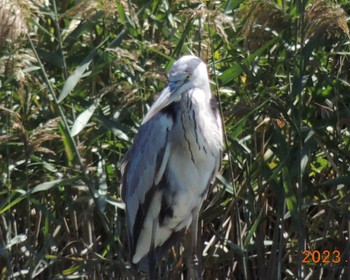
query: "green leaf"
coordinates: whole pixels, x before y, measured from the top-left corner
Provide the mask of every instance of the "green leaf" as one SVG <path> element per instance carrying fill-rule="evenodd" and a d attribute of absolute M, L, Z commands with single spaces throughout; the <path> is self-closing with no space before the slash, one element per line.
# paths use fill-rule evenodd
<path fill-rule="evenodd" d="M 315 134 L 315 131 L 311 129 L 308 133 L 304 141 L 304 143 L 301 156 L 300 166 L 300 170 L 301 174 L 304 174 L 309 162 L 309 155 L 314 148 L 314 143 L 313 138 Z"/>
<path fill-rule="evenodd" d="M 350 176 L 339 176 L 337 178 L 325 181 L 317 185 L 318 187 L 325 186 L 337 186 L 341 185 L 350 186 Z"/>
<path fill-rule="evenodd" d="M 70 132 L 71 136 L 73 137 L 79 134 L 85 127 L 94 113 L 97 107 L 97 104 L 95 103 L 91 105 L 90 106 L 90 107 L 83 111 L 76 119 L 74 123 Z"/>
<path fill-rule="evenodd" d="M 224 71 L 219 77 L 219 79 L 222 83 L 224 85 L 228 83 L 242 74 L 243 70 L 242 66 L 240 64 L 236 63 L 234 65 Z M 250 55 L 242 61 L 242 64 L 248 67 L 249 66 L 253 63 L 256 58 L 256 57 L 261 56 L 266 49 L 267 49 L 276 42 L 278 38 L 273 38 L 256 51 Z"/>
<path fill-rule="evenodd" d="M 105 128 L 109 130 L 118 138 L 125 141 L 130 141 L 129 137 L 127 135 L 123 130 L 124 129 L 118 122 L 114 121 L 111 120 L 107 118 L 102 114 L 98 114 L 97 118 Z"/>
<path fill-rule="evenodd" d="M 219 79 L 222 83 L 224 85 L 236 78 L 240 76 L 243 70 L 241 66 L 237 63 L 236 62 L 233 66 L 225 70 L 219 77 Z"/>
<path fill-rule="evenodd" d="M 132 22 L 128 15 L 125 12 L 123 5 L 118 1 L 116 2 L 117 6 L 118 14 L 121 20 L 121 21 L 124 25 L 128 31 L 131 35 L 132 36 L 137 36 L 137 33 L 134 22 Z"/>
<path fill-rule="evenodd" d="M 64 85 L 57 101 L 60 103 L 61 102 L 68 96 L 75 87 L 80 80 L 84 75 L 85 72 L 96 55 L 99 48 L 105 43 L 107 39 L 106 39 L 96 47 L 80 64 L 68 78 L 64 84 Z"/>
<path fill-rule="evenodd" d="M 251 240 L 256 232 L 258 226 L 261 221 L 262 215 L 264 211 L 264 208 L 262 207 L 259 212 L 258 217 L 257 217 L 249 231 L 249 232 L 244 242 L 244 248 L 247 248 L 249 245 Z"/>
<path fill-rule="evenodd" d="M 61 122 L 60 122 L 58 126 L 61 133 L 64 146 L 64 147 L 68 161 L 68 164 L 71 165 L 74 159 L 74 142 L 73 144 L 70 136 L 67 131 L 64 127 Z"/>
<path fill-rule="evenodd" d="M 36 186 L 28 191 L 27 194 L 33 194 L 38 192 L 47 191 L 55 187 L 73 183 L 74 182 L 79 179 L 77 178 L 72 178 L 68 179 L 59 179 L 47 182 L 42 183 Z"/>
<path fill-rule="evenodd" d="M 7 201 L 2 202 L 0 206 L 0 215 L 1 215 L 14 206 L 15 206 L 21 202 L 22 200 L 26 198 L 26 197 L 22 192 L 22 195 L 13 199 L 17 194 L 17 190 L 16 190 L 11 193 L 6 200 Z"/>
<path fill-rule="evenodd" d="M 216 177 L 225 187 L 225 191 L 226 191 L 232 195 L 233 195 L 234 191 L 233 190 L 233 186 L 231 182 L 227 181 L 225 177 L 224 177 L 220 174 L 219 173 Z"/>
<path fill-rule="evenodd" d="M 291 215 L 292 220 L 294 221 L 300 231 L 301 229 L 301 222 L 299 212 L 297 206 L 297 199 L 293 191 L 290 174 L 289 170 L 285 164 L 282 168 L 282 174 L 283 186 L 285 197 L 285 201 L 288 209 Z"/>
<path fill-rule="evenodd" d="M 64 85 L 58 100 L 59 103 L 62 102 L 75 87 L 82 77 L 84 73 L 92 61 L 94 56 L 95 55 L 89 55 L 88 57 L 84 59 L 80 65 L 74 70 L 73 74 L 70 75 L 66 81 Z"/>

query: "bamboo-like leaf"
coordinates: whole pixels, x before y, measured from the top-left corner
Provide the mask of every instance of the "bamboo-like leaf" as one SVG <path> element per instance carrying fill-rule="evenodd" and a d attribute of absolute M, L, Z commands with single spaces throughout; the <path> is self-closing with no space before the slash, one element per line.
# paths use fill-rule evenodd
<path fill-rule="evenodd" d="M 23 242 L 27 240 L 28 236 L 25 234 L 19 234 L 14 237 L 7 243 L 5 247 L 7 249 L 9 249 L 13 246 Z M 1 256 L 1 252 L 0 254 Z"/>
<path fill-rule="evenodd" d="M 76 178 L 73 178 L 69 179 L 59 179 L 47 182 L 42 183 L 29 190 L 26 193 L 25 191 L 21 189 L 17 189 L 13 192 L 10 194 L 9 199 L 4 201 L 0 206 L 0 215 L 4 213 L 21 202 L 22 200 L 26 198 L 30 195 L 35 193 L 49 190 L 54 187 L 61 185 L 70 184 L 76 181 L 78 179 Z M 20 196 L 15 197 L 19 192 Z"/>
<path fill-rule="evenodd" d="M 243 70 L 242 66 L 238 63 L 234 63 L 231 67 L 225 70 L 219 77 L 219 78 L 223 85 L 224 85 L 240 76 L 242 74 Z M 260 48 L 243 60 L 243 64 L 248 67 L 250 66 L 257 57 L 262 55 L 268 48 L 276 42 L 278 38 L 273 38 L 265 44 Z"/>
<path fill-rule="evenodd" d="M 302 151 L 300 163 L 300 170 L 301 174 L 304 174 L 309 162 L 309 155 L 313 149 L 314 148 L 314 144 L 313 137 L 315 135 L 315 131 L 311 129 L 307 135 L 304 141 L 304 145 Z"/>
<path fill-rule="evenodd" d="M 83 111 L 76 119 L 71 129 L 70 133 L 72 137 L 73 137 L 79 134 L 85 127 L 94 113 L 97 107 L 97 104 L 95 103 L 91 105 L 90 106 L 90 107 Z"/>
<path fill-rule="evenodd" d="M 69 47 L 70 47 L 79 40 L 81 39 L 79 38 L 85 34 L 83 33 L 90 30 L 94 27 L 96 22 L 104 16 L 104 12 L 102 11 L 98 11 L 93 17 L 88 20 L 83 21 L 73 29 L 68 29 L 63 31 L 66 31 L 62 34 L 63 40 L 69 49 Z"/>
<path fill-rule="evenodd" d="M 341 176 L 334 179 L 328 180 L 327 180 L 317 185 L 317 187 L 328 186 L 350 186 L 350 176 Z"/>
<path fill-rule="evenodd" d="M 224 71 L 219 77 L 219 78 L 223 85 L 227 84 L 229 82 L 238 77 L 242 74 L 243 69 L 242 68 L 239 64 L 235 63 L 233 66 Z"/>
<path fill-rule="evenodd" d="M 47 182 L 42 183 L 36 186 L 28 191 L 28 194 L 33 194 L 38 192 L 47 191 L 55 187 L 63 185 L 70 184 L 76 181 L 79 178 L 71 178 L 69 179 L 59 179 Z"/>
<path fill-rule="evenodd" d="M 123 5 L 118 1 L 115 3 L 117 4 L 117 8 L 119 16 L 124 25 L 128 31 L 132 36 L 137 36 L 137 34 L 134 22 L 132 22 L 130 18 L 125 12 Z"/>
<path fill-rule="evenodd" d="M 74 159 L 74 143 L 72 143 L 70 136 L 64 128 L 62 124 L 60 122 L 59 125 L 59 130 L 61 133 L 64 146 L 69 165 L 71 165 Z"/>
<path fill-rule="evenodd" d="M 80 270 L 82 269 L 80 265 L 77 266 L 73 266 L 69 268 L 62 271 L 63 275 L 65 276 L 75 274 L 73 275 L 78 277 L 76 278 L 80 278 L 85 276 L 85 273 Z"/>
<path fill-rule="evenodd" d="M 22 195 L 17 197 L 16 198 L 17 192 L 17 190 L 16 190 L 10 194 L 7 200 L 2 203 L 1 202 L 0 211 L 0 215 L 1 215 L 13 207 L 19 204 L 22 200 L 26 198 L 23 191 L 22 190 L 18 191 L 21 193 L 22 191 Z"/>
<path fill-rule="evenodd" d="M 57 101 L 60 103 L 61 102 L 68 96 L 75 87 L 82 77 L 97 53 L 98 49 L 104 44 L 107 39 L 106 39 L 95 48 L 80 64 L 68 78 L 65 82 L 61 92 Z"/>
<path fill-rule="evenodd" d="M 248 234 L 244 242 L 244 248 L 248 248 L 246 247 L 250 244 L 251 240 L 256 233 L 258 226 L 261 221 L 262 216 L 264 209 L 263 207 L 262 207 L 259 212 L 258 216 L 255 220 L 254 223 L 250 229 Z"/>
<path fill-rule="evenodd" d="M 74 70 L 73 74 L 70 75 L 66 81 L 60 94 L 58 100 L 59 103 L 62 102 L 75 87 L 82 77 L 84 73 L 92 61 L 94 56 L 95 55 L 89 55 L 88 57 L 84 59 L 82 63 Z"/>
<path fill-rule="evenodd" d="M 282 166 L 282 176 L 284 193 L 285 197 L 285 201 L 288 209 L 291 215 L 292 219 L 295 223 L 298 229 L 301 230 L 301 221 L 299 213 L 297 207 L 297 200 L 296 196 L 293 191 L 289 170 L 286 166 Z"/>
<path fill-rule="evenodd" d="M 178 41 L 178 42 L 175 49 L 173 53 L 173 56 L 177 57 L 180 54 L 184 44 L 186 38 L 191 29 L 192 23 L 191 25 L 192 21 L 193 20 L 189 20 L 186 25 L 186 26 L 181 35 L 180 39 L 176 38 Z M 170 67 L 170 65 L 167 66 Z"/>
<path fill-rule="evenodd" d="M 101 114 L 98 114 L 97 118 L 102 124 L 105 128 L 109 130 L 118 138 L 125 141 L 131 141 L 125 132 L 123 132 L 123 127 L 120 126 L 118 122 L 113 121 L 107 118 Z"/>
<path fill-rule="evenodd" d="M 225 191 L 226 191 L 232 195 L 233 195 L 234 191 L 233 193 L 233 187 L 232 183 L 226 180 L 226 178 L 219 174 L 215 177 L 225 186 Z"/>
<path fill-rule="evenodd" d="M 110 204 L 117 208 L 124 209 L 125 209 L 125 205 L 123 201 L 119 200 L 116 199 L 109 196 L 108 196 L 106 201 Z"/>

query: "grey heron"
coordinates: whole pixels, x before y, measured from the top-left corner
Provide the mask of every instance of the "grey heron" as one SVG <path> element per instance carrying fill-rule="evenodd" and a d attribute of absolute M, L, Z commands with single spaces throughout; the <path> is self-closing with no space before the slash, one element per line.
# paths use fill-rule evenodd
<path fill-rule="evenodd" d="M 188 55 L 182 57 L 173 64 L 169 76 L 169 82 L 149 110 L 144 118 L 131 148 L 124 156 L 121 167 L 122 175 L 122 198 L 126 206 L 126 217 L 128 241 L 132 264 L 138 264 L 141 269 L 154 273 L 157 261 L 180 239 L 184 231 L 190 228 L 194 260 L 197 256 L 197 236 L 199 211 L 218 170 L 221 162 L 222 136 L 222 125 L 215 98 L 211 93 L 206 65 L 196 56 Z"/>

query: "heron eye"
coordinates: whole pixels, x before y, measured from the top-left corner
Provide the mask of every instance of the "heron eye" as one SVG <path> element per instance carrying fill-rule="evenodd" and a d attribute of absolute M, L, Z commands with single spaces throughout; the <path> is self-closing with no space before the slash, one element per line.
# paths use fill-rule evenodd
<path fill-rule="evenodd" d="M 191 75 L 192 74 L 187 74 L 185 79 L 188 80 L 190 79 Z"/>

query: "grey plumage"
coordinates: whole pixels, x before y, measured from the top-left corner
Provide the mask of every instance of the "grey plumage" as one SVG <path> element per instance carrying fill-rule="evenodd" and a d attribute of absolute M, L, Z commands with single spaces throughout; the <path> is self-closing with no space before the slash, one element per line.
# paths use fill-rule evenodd
<path fill-rule="evenodd" d="M 194 242 L 196 243 L 197 228 L 199 211 L 207 194 L 210 183 L 212 183 L 219 168 L 221 159 L 222 137 L 221 121 L 215 99 L 211 94 L 206 66 L 197 56 L 184 56 L 174 63 L 169 76 L 169 83 L 151 107 L 144 119 L 132 146 L 124 157 L 122 164 L 122 197 L 126 206 L 126 215 L 129 245 L 132 263 L 137 264 L 146 271 L 150 261 L 157 261 L 181 235 L 185 230 L 191 226 Z"/>

